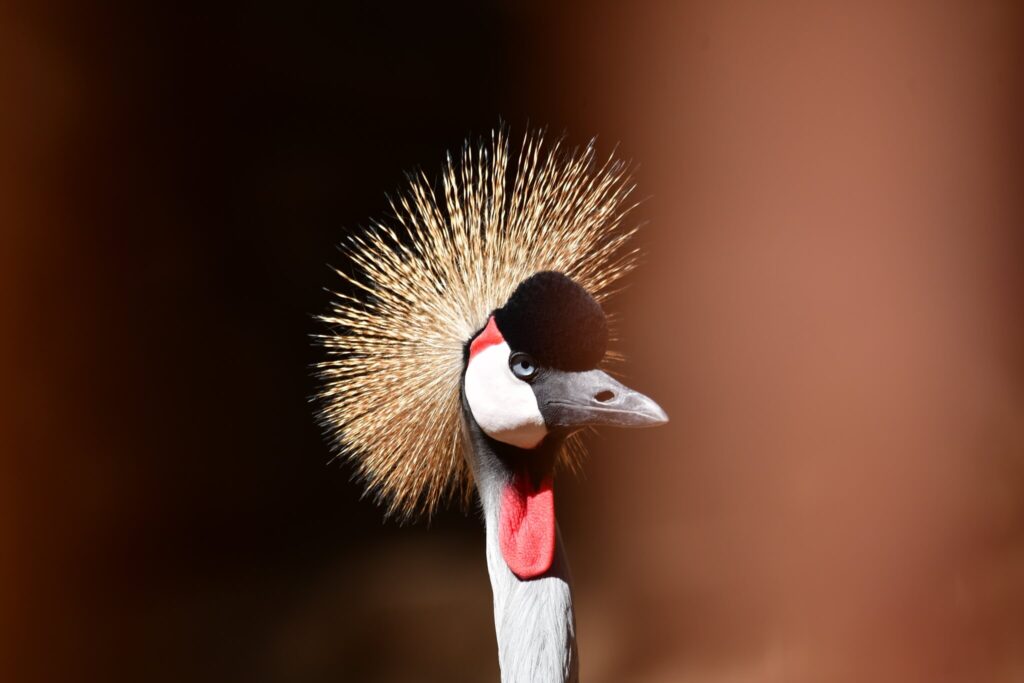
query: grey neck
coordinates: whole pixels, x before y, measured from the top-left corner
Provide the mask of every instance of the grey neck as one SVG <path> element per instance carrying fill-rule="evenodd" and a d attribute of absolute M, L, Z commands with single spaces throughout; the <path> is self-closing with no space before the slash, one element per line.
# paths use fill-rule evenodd
<path fill-rule="evenodd" d="M 502 556 L 498 538 L 500 501 L 505 486 L 511 481 L 512 473 L 509 463 L 518 456 L 536 458 L 553 457 L 562 444 L 553 442 L 545 447 L 550 453 L 521 451 L 497 442 L 482 433 L 463 402 L 463 432 L 467 455 L 476 483 L 486 526 L 486 555 L 493 596 L 495 623 L 502 683 L 575 683 L 578 679 L 578 662 L 570 574 L 559 529 L 553 566 L 543 576 L 522 581 L 510 571 Z"/>

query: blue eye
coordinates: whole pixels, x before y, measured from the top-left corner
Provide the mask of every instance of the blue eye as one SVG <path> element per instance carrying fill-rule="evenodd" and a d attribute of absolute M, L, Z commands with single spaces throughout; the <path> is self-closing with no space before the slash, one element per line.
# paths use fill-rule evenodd
<path fill-rule="evenodd" d="M 510 368 L 515 376 L 522 380 L 528 380 L 534 377 L 537 372 L 537 367 L 532 357 L 524 353 L 518 352 L 511 355 L 509 361 Z"/>

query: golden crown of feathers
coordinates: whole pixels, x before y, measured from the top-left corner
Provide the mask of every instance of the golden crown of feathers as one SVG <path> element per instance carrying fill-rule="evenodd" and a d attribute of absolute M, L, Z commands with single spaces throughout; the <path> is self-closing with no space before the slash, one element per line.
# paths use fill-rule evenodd
<path fill-rule="evenodd" d="M 351 236 L 342 248 L 348 263 L 335 271 L 348 283 L 351 294 L 335 293 L 328 315 L 321 316 L 331 332 L 319 337 L 328 357 L 316 367 L 321 381 L 320 418 L 338 453 L 352 460 L 368 491 L 393 515 L 431 514 L 443 500 L 453 496 L 467 499 L 472 489 L 471 473 L 461 451 L 460 385 L 465 343 L 486 324 L 490 312 L 503 305 L 520 282 L 538 271 L 557 270 L 574 279 L 601 302 L 612 292 L 612 285 L 635 266 L 638 252 L 625 246 L 638 228 L 623 225 L 634 205 L 626 202 L 634 187 L 625 164 L 611 157 L 599 163 L 592 142 L 583 149 L 566 150 L 559 141 L 546 146 L 540 132 L 525 135 L 512 164 L 506 132 L 494 131 L 488 141 L 465 145 L 458 163 L 449 156 L 442 175 L 443 197 L 421 172 L 392 204 L 394 223 L 375 222 L 364 234 Z M 583 453 L 579 440 L 572 439 L 560 457 L 561 463 L 575 470 Z"/>

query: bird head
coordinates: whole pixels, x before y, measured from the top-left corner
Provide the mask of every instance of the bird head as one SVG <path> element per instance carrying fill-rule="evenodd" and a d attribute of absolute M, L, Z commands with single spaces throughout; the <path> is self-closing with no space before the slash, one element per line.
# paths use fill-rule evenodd
<path fill-rule="evenodd" d="M 608 338 L 607 321 L 602 307 L 584 288 L 562 273 L 546 271 L 535 274 L 520 283 L 504 306 L 494 311 L 484 328 L 468 343 L 463 392 L 474 421 L 492 439 L 522 449 L 535 449 L 546 439 L 560 440 L 586 426 L 648 427 L 666 423 L 666 413 L 650 398 L 627 387 L 597 367 L 605 356 Z"/>
<path fill-rule="evenodd" d="M 430 513 L 450 497 L 468 502 L 480 486 L 476 457 L 464 440 L 464 426 L 473 426 L 491 451 L 532 464 L 540 480 L 561 466 L 575 471 L 584 450 L 576 432 L 587 425 L 646 426 L 666 421 L 656 403 L 622 385 L 600 369 L 608 341 L 608 325 L 601 305 L 637 263 L 637 250 L 628 245 L 637 228 L 629 225 L 633 184 L 626 165 L 612 157 L 598 160 L 593 144 L 572 151 L 528 132 L 514 153 L 503 130 L 495 132 L 490 141 L 465 145 L 460 159 L 448 159 L 438 184 L 422 175 L 410 176 L 410 185 L 392 201 L 392 219 L 349 234 L 342 248 L 346 263 L 336 271 L 346 284 L 322 319 L 330 328 L 319 337 L 328 357 L 318 365 L 320 418 L 338 454 L 350 461 L 369 492 L 401 519 Z M 510 473 L 506 463 L 485 472 Z"/>

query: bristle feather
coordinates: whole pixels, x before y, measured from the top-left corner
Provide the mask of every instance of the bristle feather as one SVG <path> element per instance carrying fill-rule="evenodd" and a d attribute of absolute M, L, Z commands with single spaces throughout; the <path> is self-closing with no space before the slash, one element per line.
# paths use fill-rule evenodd
<path fill-rule="evenodd" d="M 449 157 L 442 173 L 440 197 L 423 173 L 410 174 L 407 191 L 390 200 L 394 223 L 374 222 L 364 234 L 349 236 L 342 248 L 349 264 L 336 273 L 365 298 L 338 292 L 323 320 L 331 332 L 318 338 L 329 358 L 317 366 L 321 380 L 320 419 L 339 452 L 353 462 L 369 493 L 385 506 L 388 514 L 406 518 L 419 511 L 430 515 L 447 498 L 469 500 L 473 482 L 461 448 L 459 393 L 465 343 L 507 299 L 521 281 L 540 270 L 555 270 L 570 276 L 602 302 L 613 290 L 611 286 L 636 265 L 637 252 L 624 247 L 637 230 L 624 224 L 635 204 L 624 204 L 634 189 L 625 165 L 611 156 L 597 164 L 593 141 L 581 151 L 565 152 L 559 140 L 546 149 L 541 134 L 526 134 L 511 167 L 506 133 L 497 131 L 486 144 L 464 146 L 459 163 Z M 568 441 L 559 462 L 575 472 L 584 450 L 577 434 Z"/>

